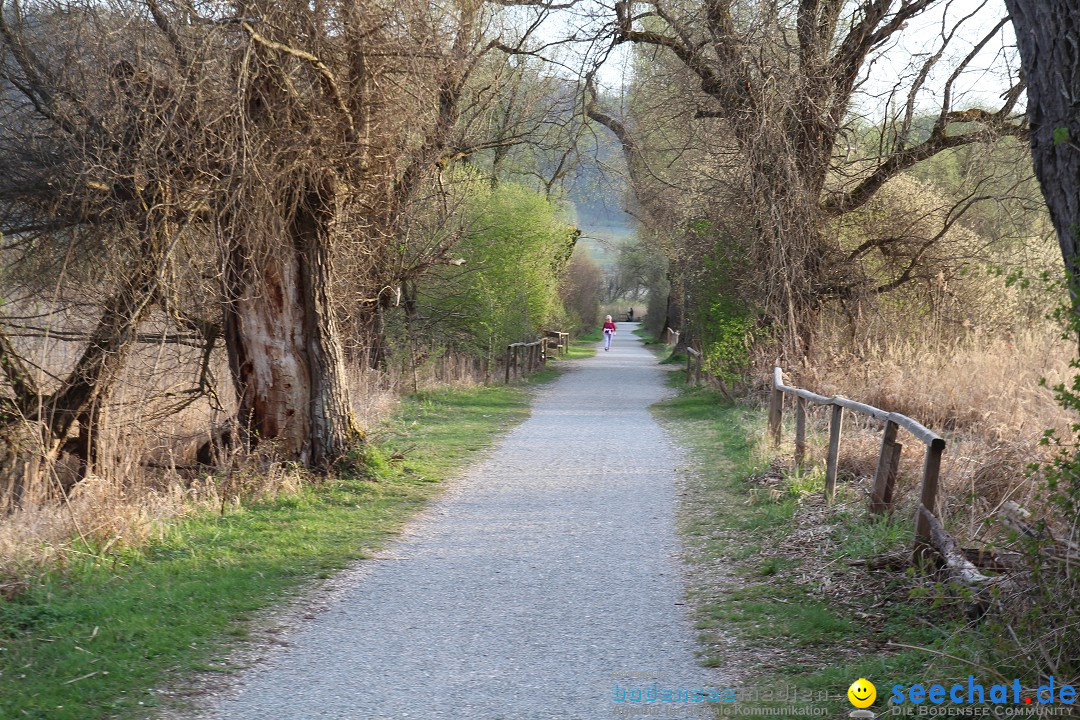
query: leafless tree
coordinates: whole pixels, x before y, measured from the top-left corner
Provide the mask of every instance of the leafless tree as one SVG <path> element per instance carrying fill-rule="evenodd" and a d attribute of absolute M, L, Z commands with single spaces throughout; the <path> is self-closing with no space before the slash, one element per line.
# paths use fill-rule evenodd
<path fill-rule="evenodd" d="M 147 24 L 103 7 L 41 4 L 30 7 L 5 3 L 0 8 L 2 106 L 4 122 L 0 160 L 5 171 L 0 192 L 8 269 L 5 278 L 17 330 L 31 320 L 47 326 L 64 312 L 64 302 L 79 302 L 96 308 L 98 315 L 79 326 L 86 345 L 61 375 L 34 366 L 12 343 L 10 322 L 0 343 L 0 358 L 11 393 L 3 407 L 3 438 L 13 457 L 26 430 L 38 439 L 38 458 L 52 459 L 77 425 L 76 452 L 87 466 L 94 461 L 98 419 L 127 355 L 139 338 L 138 328 L 154 308 L 169 306 L 168 314 L 195 331 L 209 330 L 172 303 L 163 285 L 179 264 L 201 254 L 193 249 L 192 218 L 204 207 L 197 188 L 178 184 L 164 161 L 173 159 L 177 150 L 169 127 L 190 120 L 154 77 L 141 72 L 125 58 L 134 56 Z M 37 473 L 7 461 L 4 470 L 15 471 L 8 483 L 17 497 Z M 72 285 L 82 288 L 81 299 L 61 290 Z"/>
<path fill-rule="evenodd" d="M 710 124 L 708 134 L 738 157 L 741 202 L 750 208 L 749 265 L 760 269 L 758 302 L 784 331 L 788 353 L 799 357 L 808 351 L 823 303 L 863 290 L 854 285 L 834 229 L 838 218 L 863 206 L 885 182 L 940 151 L 1003 136 L 1023 136 L 1027 131 L 1015 113 L 1024 85 L 1017 81 L 1004 94 L 1000 106 L 990 110 L 958 107 L 959 79 L 1001 33 L 1005 18 L 991 24 L 946 73 L 933 125 L 922 137 L 914 129 L 924 89 L 958 40 L 958 29 L 974 16 L 957 16 L 948 0 L 867 0 L 854 4 L 824 0 L 760 3 L 731 0 L 708 0 L 683 6 L 659 2 L 617 2 L 608 26 L 613 44 L 629 43 L 645 51 L 641 60 L 681 77 L 670 84 L 687 88 L 687 104 L 698 122 Z M 855 153 L 845 139 L 858 115 L 855 101 L 888 46 L 895 44 L 909 25 L 935 9 L 945 18 L 935 51 L 917 66 L 906 82 L 886 93 L 901 110 L 891 115 L 875 153 Z M 641 173 L 640 142 L 628 143 L 634 129 L 595 103 L 589 117 L 608 126 L 624 142 L 632 172 Z"/>
<path fill-rule="evenodd" d="M 199 343 L 209 357 L 218 336 L 224 340 L 237 397 L 238 434 L 249 444 L 272 441 L 284 456 L 323 467 L 363 437 L 352 416 L 345 379 L 346 338 L 376 364 L 382 351 L 381 314 L 424 269 L 448 260 L 451 242 L 420 252 L 401 252 L 410 205 L 428 192 L 454 160 L 508 141 L 465 131 L 495 94 L 472 78 L 489 59 L 489 78 L 503 72 L 495 61 L 528 42 L 528 30 L 511 39 L 490 35 L 497 10 L 481 2 L 439 6 L 421 2 L 191 3 L 180 0 L 117 0 L 113 3 L 49 0 L 27 4 L 14 1 L 0 5 L 0 84 L 3 118 L 0 224 L 8 239 L 6 253 L 21 264 L 27 305 L 59 322 L 54 304 L 45 302 L 49 282 L 67 297 L 89 286 L 105 289 L 80 300 L 101 313 L 93 328 L 84 331 L 85 349 L 65 373 L 45 388 L 10 334 L 0 341 L 0 363 L 10 389 L 3 415 L 9 428 L 41 425 L 47 458 L 78 428 L 89 464 L 99 408 L 145 323 L 154 318 L 170 338 Z"/>

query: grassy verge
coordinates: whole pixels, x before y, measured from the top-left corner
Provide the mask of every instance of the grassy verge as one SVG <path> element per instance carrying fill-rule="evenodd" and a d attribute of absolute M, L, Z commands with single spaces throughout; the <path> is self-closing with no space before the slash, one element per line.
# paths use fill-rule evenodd
<path fill-rule="evenodd" d="M 646 330 L 643 326 L 640 326 L 632 332 L 632 333 L 643 339 L 645 346 L 654 345 L 663 345 L 663 343 L 657 338 Z"/>
<path fill-rule="evenodd" d="M 654 408 L 659 418 L 691 451 L 695 471 L 689 481 L 681 513 L 691 570 L 691 596 L 706 665 L 726 668 L 751 706 L 813 706 L 833 718 L 852 711 L 845 693 L 854 680 L 865 677 L 877 685 L 876 711 L 884 710 L 894 684 L 965 682 L 980 660 L 977 633 L 968 627 L 962 604 L 946 602 L 947 591 L 900 568 L 872 570 L 878 560 L 902 553 L 911 546 L 911 521 L 907 516 L 872 524 L 866 518 L 865 499 L 851 490 L 840 491 L 835 507 L 826 508 L 821 498 L 824 474 L 817 468 L 801 473 L 780 473 L 769 453 L 761 450 L 766 415 L 760 410 L 725 403 L 716 392 L 683 387 L 679 394 Z M 767 690 L 785 691 L 779 703 L 761 699 Z M 986 686 L 999 680 L 982 672 Z M 797 689 L 798 702 L 790 702 L 792 688 Z M 672 383 L 679 384 L 679 373 L 672 373 Z"/>
<path fill-rule="evenodd" d="M 566 357 L 568 359 L 575 359 L 596 356 L 597 344 L 602 340 L 601 331 L 598 327 L 591 331 L 584 334 L 570 343 L 569 351 Z"/>
<path fill-rule="evenodd" d="M 228 647 L 248 635 L 250 619 L 270 607 L 300 594 L 314 578 L 326 577 L 377 548 L 441 486 L 439 482 L 460 469 L 501 432 L 528 416 L 528 393 L 518 386 L 419 393 L 403 400 L 399 414 L 374 434 L 379 439 L 363 462 L 362 471 L 348 472 L 274 501 L 220 514 L 205 514 L 184 519 L 166 530 L 161 540 L 139 550 L 105 555 L 87 548 L 86 560 L 43 575 L 22 596 L 0 602 L 0 718 L 74 719 L 143 717 L 162 700 L 152 689 L 198 671 L 230 672 Z"/>
<path fill-rule="evenodd" d="M 632 332 L 642 338 L 645 346 L 656 354 L 662 365 L 680 365 L 685 364 L 687 358 L 685 353 L 676 353 L 673 346 L 663 342 L 647 331 L 642 326 Z"/>
<path fill-rule="evenodd" d="M 547 365 L 542 369 L 528 376 L 524 382 L 531 384 L 543 384 L 554 380 L 565 367 L 562 363 L 568 360 L 572 360 L 593 357 L 596 353 L 596 344 L 600 339 L 600 330 L 594 330 L 576 339 L 571 341 L 566 355 L 553 354 L 549 357 Z M 514 383 L 520 382 L 514 379 Z"/>

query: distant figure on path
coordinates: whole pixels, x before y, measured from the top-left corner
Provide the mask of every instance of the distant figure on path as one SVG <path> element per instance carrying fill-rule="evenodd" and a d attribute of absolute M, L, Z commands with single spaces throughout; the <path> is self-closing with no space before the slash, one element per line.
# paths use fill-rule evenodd
<path fill-rule="evenodd" d="M 632 307 L 631 307 L 628 312 L 628 322 L 633 322 L 634 320 L 634 311 Z"/>
<path fill-rule="evenodd" d="M 616 326 L 612 319 L 612 315 L 607 315 L 606 320 L 603 326 L 603 332 L 605 348 L 605 351 L 609 351 L 611 345 L 612 339 L 616 333 Z"/>

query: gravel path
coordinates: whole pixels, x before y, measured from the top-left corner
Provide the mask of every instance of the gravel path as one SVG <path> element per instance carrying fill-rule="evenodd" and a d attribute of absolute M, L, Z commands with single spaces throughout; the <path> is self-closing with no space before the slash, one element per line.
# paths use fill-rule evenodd
<path fill-rule="evenodd" d="M 676 449 L 651 416 L 647 406 L 664 396 L 663 373 L 628 325 L 622 323 L 613 350 L 584 361 L 537 395 L 531 418 L 509 433 L 491 454 L 410 525 L 402 539 L 349 573 L 327 609 L 297 631 L 267 662 L 250 671 L 207 717 L 232 720 L 281 719 L 481 718 L 487 720 L 613 717 L 639 703 L 614 702 L 614 688 L 650 687 L 656 678 L 659 687 L 697 689 L 718 679 L 695 663 L 693 631 L 684 612 L 682 576 L 674 527 Z"/>

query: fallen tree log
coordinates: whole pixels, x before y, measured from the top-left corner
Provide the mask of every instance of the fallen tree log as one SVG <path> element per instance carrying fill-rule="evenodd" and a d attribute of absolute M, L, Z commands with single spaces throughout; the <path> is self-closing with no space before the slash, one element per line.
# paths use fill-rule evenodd
<path fill-rule="evenodd" d="M 984 586 L 991 578 L 982 574 L 976 566 L 968 560 L 963 550 L 955 540 L 944 528 L 940 521 L 924 506 L 920 505 L 920 514 L 930 530 L 931 545 L 944 562 L 943 569 L 950 577 L 966 585 L 979 587 Z"/>

